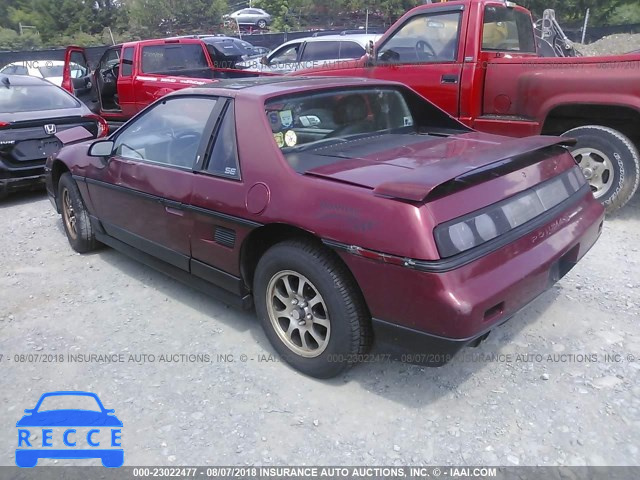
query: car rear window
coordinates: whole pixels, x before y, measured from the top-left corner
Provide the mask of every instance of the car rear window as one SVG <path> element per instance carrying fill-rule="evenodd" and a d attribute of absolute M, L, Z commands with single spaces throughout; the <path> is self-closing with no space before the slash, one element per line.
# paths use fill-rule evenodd
<path fill-rule="evenodd" d="M 398 90 L 392 89 L 356 88 L 324 91 L 292 96 L 280 97 L 268 101 L 265 106 L 267 118 L 276 143 L 285 154 L 318 148 L 342 142 L 346 139 L 370 135 L 388 135 L 398 132 L 415 131 L 413 116 L 403 94 Z"/>
<path fill-rule="evenodd" d="M 143 47 L 142 52 L 142 71 L 145 73 L 166 73 L 174 71 L 204 69 L 209 67 L 201 44 L 167 44 L 165 45 L 155 45 Z"/>
<path fill-rule="evenodd" d="M 59 77 L 63 77 L 63 73 L 64 65 L 48 65 L 44 66 L 37 67 L 43 77 L 44 78 Z"/>
<path fill-rule="evenodd" d="M 27 86 L 13 85 L 8 88 L 4 87 L 0 88 L 0 113 L 12 113 L 28 111 L 36 111 L 62 109 L 79 107 L 80 103 L 73 97 L 63 90 L 53 85 L 46 85 L 29 85 Z"/>

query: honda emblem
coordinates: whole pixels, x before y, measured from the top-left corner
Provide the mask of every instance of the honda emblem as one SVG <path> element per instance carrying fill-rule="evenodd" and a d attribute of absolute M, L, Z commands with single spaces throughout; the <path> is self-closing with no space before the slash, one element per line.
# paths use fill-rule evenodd
<path fill-rule="evenodd" d="M 54 124 L 45 124 L 44 126 L 44 130 L 46 134 L 51 135 L 55 134 L 57 130 L 56 125 Z"/>

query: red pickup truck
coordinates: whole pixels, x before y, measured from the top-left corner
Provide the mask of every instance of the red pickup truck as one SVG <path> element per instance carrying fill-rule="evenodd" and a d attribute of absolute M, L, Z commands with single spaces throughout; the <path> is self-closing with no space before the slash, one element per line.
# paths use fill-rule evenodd
<path fill-rule="evenodd" d="M 426 4 L 412 9 L 397 21 L 360 60 L 339 62 L 329 66 L 296 72 L 295 75 L 327 75 L 356 76 L 398 81 L 406 84 L 470 127 L 482 131 L 519 137 L 537 134 L 563 135 L 575 138 L 578 142 L 570 149 L 597 197 L 610 212 L 624 205 L 637 189 L 639 180 L 640 112 L 640 54 L 600 57 L 551 58 L 538 56 L 530 11 L 512 3 L 493 0 L 459 0 L 445 3 Z"/>
<path fill-rule="evenodd" d="M 243 53 L 225 44 L 221 46 L 215 37 L 210 41 L 193 38 L 172 38 L 129 42 L 109 47 L 101 57 L 94 71 L 90 68 L 84 48 L 74 46 L 67 47 L 62 86 L 81 100 L 94 112 L 106 119 L 111 126 L 118 126 L 157 99 L 175 90 L 211 82 L 215 79 L 242 76 L 254 76 L 258 74 L 235 69 L 235 62 L 240 60 Z"/>

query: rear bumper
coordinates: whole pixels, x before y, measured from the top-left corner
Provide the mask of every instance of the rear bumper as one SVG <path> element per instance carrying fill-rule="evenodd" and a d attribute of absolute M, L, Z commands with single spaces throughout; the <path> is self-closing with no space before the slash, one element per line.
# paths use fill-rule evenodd
<path fill-rule="evenodd" d="M 339 252 L 358 281 L 372 316 L 377 349 L 382 353 L 412 352 L 424 354 L 441 353 L 445 361 L 428 361 L 419 363 L 442 364 L 460 348 L 484 337 L 491 329 L 507 320 L 564 276 L 593 245 L 600 235 L 604 214 L 602 206 L 588 193 L 562 211 L 547 223 L 503 247 L 455 269 L 435 272 L 381 263 L 344 252 Z"/>
<path fill-rule="evenodd" d="M 16 191 L 21 190 L 40 188 L 44 183 L 44 160 L 41 162 L 30 162 L 26 165 L 15 166 L 12 164 L 6 163 L 0 157 L 0 196 Z"/>

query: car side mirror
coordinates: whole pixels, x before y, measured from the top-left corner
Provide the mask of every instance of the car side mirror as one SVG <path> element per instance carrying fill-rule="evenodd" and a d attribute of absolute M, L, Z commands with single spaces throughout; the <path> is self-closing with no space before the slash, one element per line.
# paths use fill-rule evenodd
<path fill-rule="evenodd" d="M 92 157 L 105 157 L 109 156 L 113 153 L 114 147 L 114 142 L 110 140 L 103 140 L 95 142 L 90 146 L 89 150 L 88 155 Z"/>
<path fill-rule="evenodd" d="M 265 66 L 269 64 L 269 62 L 267 56 L 265 55 L 260 59 L 260 63 Z"/>
<path fill-rule="evenodd" d="M 106 409 L 105 408 L 104 413 L 109 414 L 109 415 L 114 413 L 115 411 L 115 409 Z"/>
<path fill-rule="evenodd" d="M 375 48 L 374 43 L 371 39 L 367 44 L 365 48 L 365 51 L 368 56 L 374 58 L 375 56 Z"/>
<path fill-rule="evenodd" d="M 24 413 L 26 413 L 30 414 L 34 412 L 34 409 L 26 409 L 25 408 Z"/>

